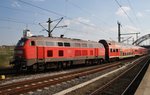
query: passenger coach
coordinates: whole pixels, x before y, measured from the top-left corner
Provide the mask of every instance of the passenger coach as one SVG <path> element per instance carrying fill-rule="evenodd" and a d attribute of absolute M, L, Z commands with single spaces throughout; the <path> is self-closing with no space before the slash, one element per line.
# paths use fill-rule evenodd
<path fill-rule="evenodd" d="M 108 61 L 112 61 L 122 59 L 128 58 L 132 57 L 139 56 L 147 54 L 147 49 L 146 49 L 142 47 L 132 45 L 121 43 L 120 43 L 113 41 L 104 40 L 100 40 L 99 43 L 102 43 L 104 45 L 105 51 L 105 59 Z"/>

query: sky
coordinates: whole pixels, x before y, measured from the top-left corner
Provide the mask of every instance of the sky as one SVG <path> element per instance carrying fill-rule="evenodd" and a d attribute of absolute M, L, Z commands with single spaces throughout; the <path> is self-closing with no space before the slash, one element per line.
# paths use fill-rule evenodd
<path fill-rule="evenodd" d="M 23 30 L 25 29 L 29 29 L 33 35 L 41 35 L 48 36 L 48 33 L 38 24 L 40 23 L 45 29 L 49 28 L 47 22 L 50 17 L 53 22 L 52 21 L 51 30 L 59 20 L 55 20 L 60 18 L 63 17 L 63 19 L 58 26 L 62 26 L 67 25 L 67 27 L 56 28 L 52 33 L 53 37 L 59 37 L 62 33 L 65 37 L 70 38 L 74 38 L 86 40 L 98 41 L 101 39 L 111 40 L 118 41 L 117 22 L 118 20 L 121 24 L 121 34 L 132 33 L 139 33 L 140 31 L 139 37 L 143 36 L 150 33 L 150 8 L 149 3 L 150 5 L 150 0 L 0 0 L 0 45 L 15 45 L 18 41 L 23 35 Z M 122 35 L 122 40 L 126 39 L 130 37 L 131 42 L 133 41 L 131 40 L 136 40 L 136 35 Z"/>

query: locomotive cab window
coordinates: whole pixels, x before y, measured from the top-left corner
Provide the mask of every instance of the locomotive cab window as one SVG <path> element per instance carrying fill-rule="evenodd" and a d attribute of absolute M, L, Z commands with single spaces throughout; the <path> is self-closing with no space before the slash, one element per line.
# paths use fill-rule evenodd
<path fill-rule="evenodd" d="M 31 41 L 30 44 L 31 46 L 35 46 L 35 41 Z"/>

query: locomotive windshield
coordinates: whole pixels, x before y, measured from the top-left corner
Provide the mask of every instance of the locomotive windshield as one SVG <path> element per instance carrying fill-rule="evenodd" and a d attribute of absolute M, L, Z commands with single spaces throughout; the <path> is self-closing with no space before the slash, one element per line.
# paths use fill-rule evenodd
<path fill-rule="evenodd" d="M 24 46 L 26 39 L 22 39 L 18 41 L 20 42 L 17 43 L 17 46 Z"/>

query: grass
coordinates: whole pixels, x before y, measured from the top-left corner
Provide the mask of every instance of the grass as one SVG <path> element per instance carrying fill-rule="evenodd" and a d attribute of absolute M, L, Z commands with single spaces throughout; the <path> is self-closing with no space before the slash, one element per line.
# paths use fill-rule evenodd
<path fill-rule="evenodd" d="M 8 66 L 10 66 L 9 63 L 11 59 L 13 56 L 14 50 L 13 52 L 13 47 L 2 47 L 4 48 L 0 48 L 0 68 L 10 67 Z"/>

